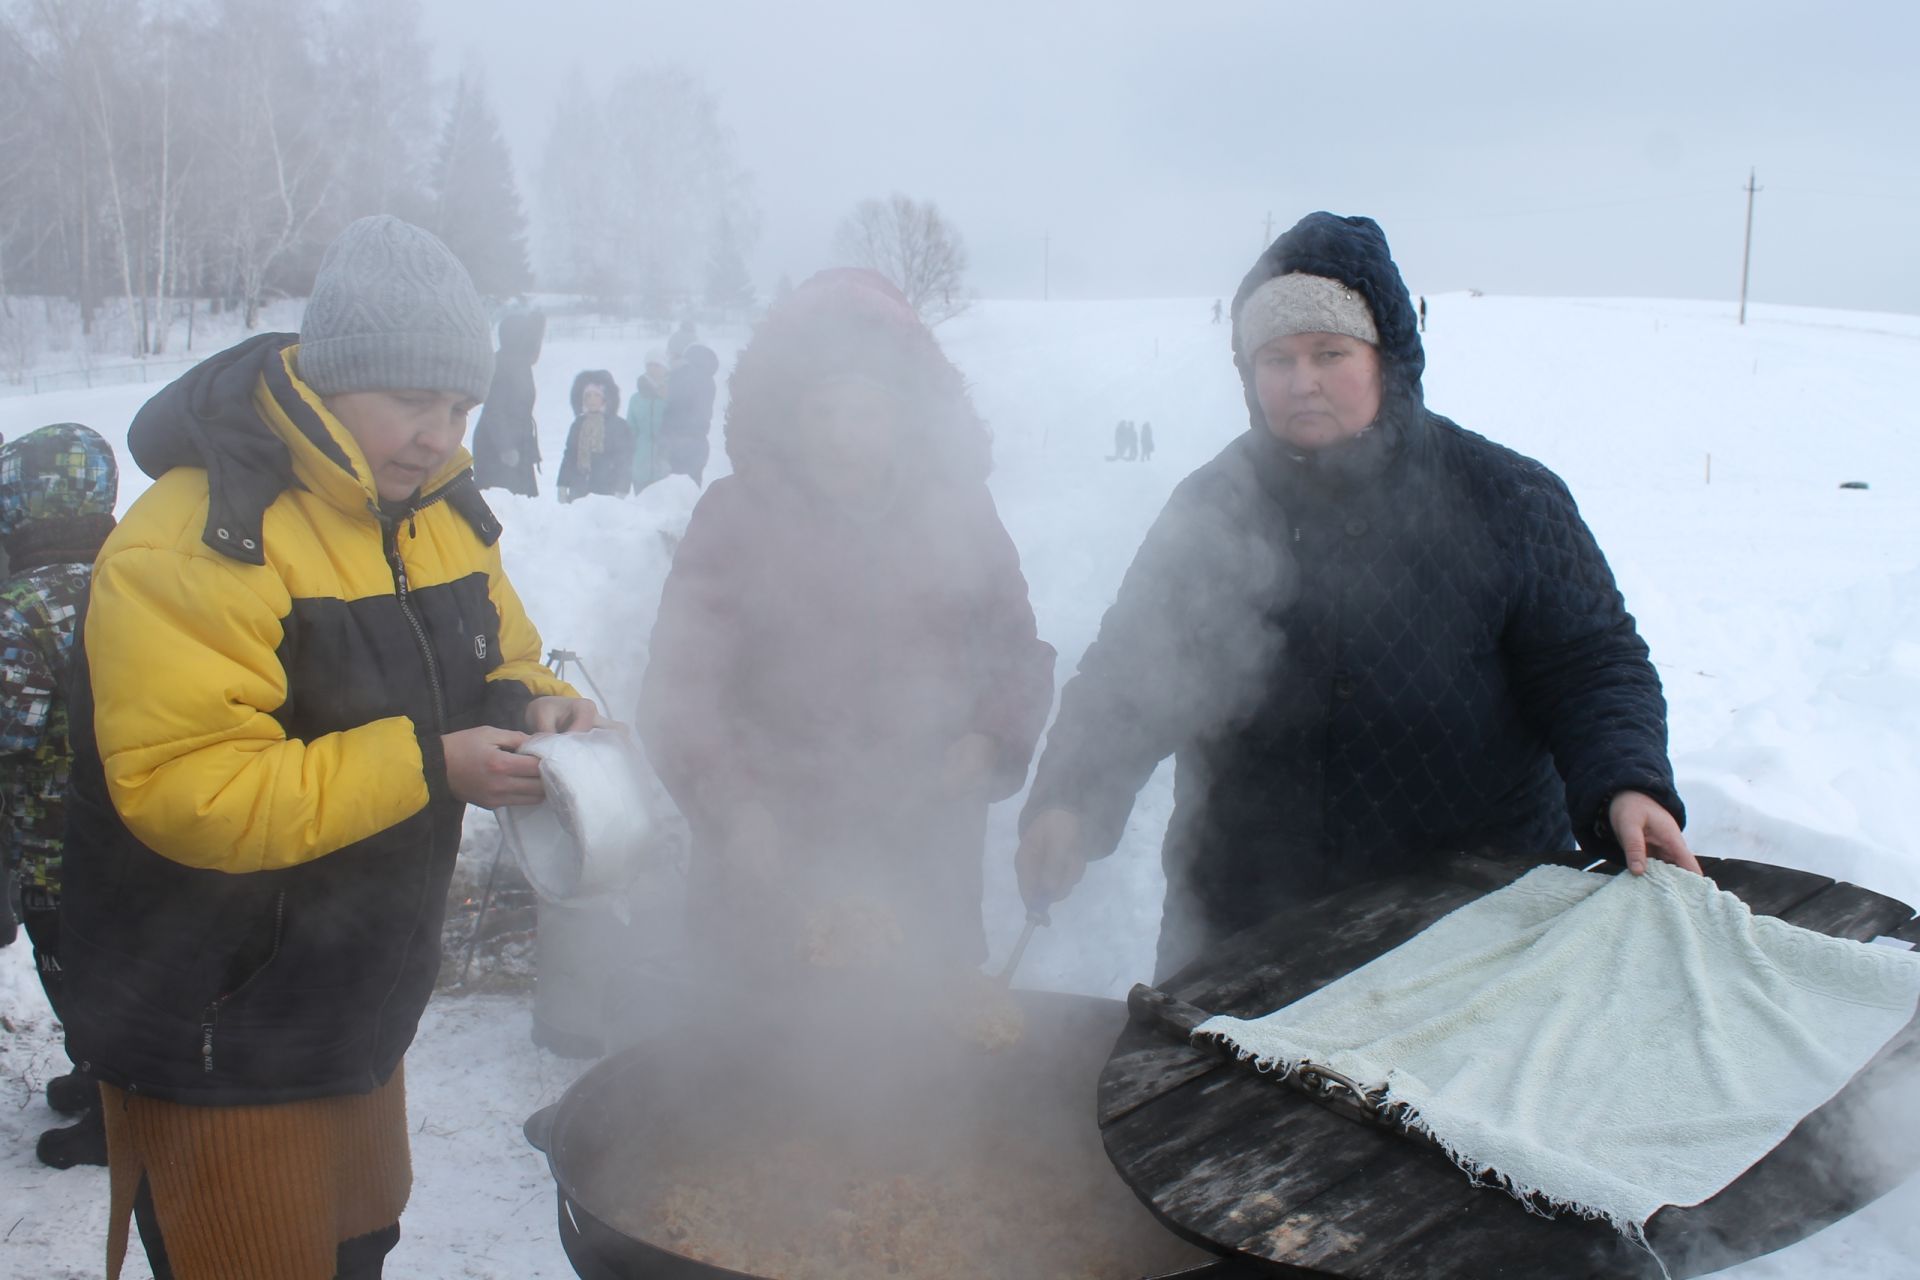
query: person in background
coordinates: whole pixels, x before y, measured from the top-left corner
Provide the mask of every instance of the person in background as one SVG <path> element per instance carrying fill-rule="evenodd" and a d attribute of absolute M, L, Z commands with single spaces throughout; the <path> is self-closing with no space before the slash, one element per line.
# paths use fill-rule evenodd
<path fill-rule="evenodd" d="M 1178 487 L 1143 543 L 1062 701 L 1022 817 L 1016 869 L 1029 904 L 1056 901 L 1121 840 L 1136 795 L 1166 755 L 1176 757 L 1175 806 L 1163 849 L 1167 888 L 1157 970 L 1163 978 L 1221 939 L 1290 905 L 1345 888 L 1410 872 L 1454 851 L 1539 860 L 1574 848 L 1642 870 L 1649 855 L 1697 872 L 1667 754 L 1666 709 L 1658 676 L 1602 554 L 1563 483 L 1542 465 L 1461 428 L 1425 407 L 1416 311 L 1379 227 L 1369 219 L 1312 213 L 1261 254 L 1235 296 L 1231 337 L 1251 427 Z"/>
<path fill-rule="evenodd" d="M 961 975 L 986 959 L 980 900 L 987 805 L 1019 791 L 1052 695 L 1053 649 L 1039 640 L 1017 554 L 988 492 L 989 438 L 957 371 L 901 294 L 876 273 L 845 268 L 815 275 L 767 314 L 731 378 L 725 442 L 734 471 L 702 495 L 665 585 L 637 720 L 648 755 L 691 827 L 690 928 L 759 973 L 790 977 L 814 922 L 850 904 L 873 902 L 897 924 L 902 965 Z"/>
<path fill-rule="evenodd" d="M 1129 420 L 1122 420 L 1116 425 L 1114 452 L 1111 460 L 1132 460 L 1137 456 L 1138 439 L 1134 424 Z"/>
<path fill-rule="evenodd" d="M 1140 460 L 1151 461 L 1154 453 L 1154 435 L 1150 422 L 1144 422 L 1140 425 L 1138 443 Z"/>
<path fill-rule="evenodd" d="M 541 642 L 501 567 L 499 525 L 474 482 L 462 442 L 468 414 L 490 387 L 494 354 L 485 310 L 464 267 L 435 236 L 384 215 L 350 223 L 322 257 L 299 334 L 261 334 L 205 361 L 147 402 L 128 431 L 129 453 L 153 479 L 98 556 L 71 703 L 74 746 L 60 941 L 67 982 L 69 1051 L 100 1080 L 110 1165 L 109 1280 L 121 1272 L 132 1214 L 156 1277 L 243 1276 L 253 1280 L 362 1280 L 380 1275 L 412 1186 L 402 1064 L 440 969 L 442 922 L 466 807 L 537 803 L 543 796 L 536 759 L 514 753 L 529 733 L 591 729 L 596 712 L 540 664 Z"/>
<path fill-rule="evenodd" d="M 473 449 L 475 478 L 479 488 L 500 488 L 528 497 L 538 496 L 537 474 L 541 461 L 534 412 L 536 396 L 533 368 L 541 354 L 546 320 L 542 313 L 517 313 L 503 317 L 499 323 L 499 347 L 492 384 L 475 428 Z"/>
<path fill-rule="evenodd" d="M 1418 300 L 1418 332 L 1425 333 L 1427 326 L 1427 301 L 1422 294 Z"/>
<path fill-rule="evenodd" d="M 1217 299 L 1213 304 L 1212 313 L 1212 323 L 1217 325 L 1221 323 L 1223 318 L 1223 308 L 1221 300 Z"/>
<path fill-rule="evenodd" d="M 692 318 L 688 316 L 683 318 L 668 339 L 666 346 L 667 360 L 670 368 L 677 368 L 686 354 L 699 340 Z"/>
<path fill-rule="evenodd" d="M 698 344 L 687 347 L 673 368 L 668 381 L 667 401 L 655 440 L 666 473 L 687 475 L 697 484 L 703 483 L 704 471 L 710 456 L 710 436 L 719 362 L 713 350 Z"/>
<path fill-rule="evenodd" d="M 86 426 L 67 423 L 42 428 L 0 448 L 0 536 L 8 553 L 9 573 L 0 589 L 0 844 L 10 901 L 30 940 L 39 977 L 55 1016 L 67 1022 L 59 927 L 67 792 L 72 756 L 69 726 L 68 672 L 79 620 L 85 611 L 94 558 L 114 526 L 118 471 L 110 445 Z M 77 1067 L 46 1084 L 47 1103 L 57 1113 L 79 1117 L 77 1124 L 42 1132 L 35 1149 L 40 1160 L 53 1168 L 108 1163 L 98 1085 Z"/>
<path fill-rule="evenodd" d="M 633 434 L 633 489 L 638 492 L 663 474 L 657 443 L 659 431 L 665 415 L 669 372 L 668 359 L 664 351 L 648 353 L 644 371 L 636 383 L 635 391 L 628 403 L 627 418 Z"/>
<path fill-rule="evenodd" d="M 619 415 L 620 391 L 612 375 L 604 370 L 589 370 L 577 375 L 571 390 L 571 402 L 576 416 L 568 435 L 556 483 L 561 502 L 567 503 L 589 494 L 620 496 L 632 490 L 634 433 L 627 421 Z"/>

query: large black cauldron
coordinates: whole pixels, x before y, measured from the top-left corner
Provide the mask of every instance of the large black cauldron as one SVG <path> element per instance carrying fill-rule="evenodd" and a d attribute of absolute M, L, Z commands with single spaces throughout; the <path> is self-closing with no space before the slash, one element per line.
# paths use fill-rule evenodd
<path fill-rule="evenodd" d="M 528 1121 L 529 1138 L 546 1151 L 557 1188 L 560 1236 L 575 1271 L 586 1280 L 761 1280 L 685 1256 L 641 1227 L 649 1198 L 672 1183 L 676 1163 L 728 1143 L 771 1152 L 790 1139 L 867 1144 L 880 1133 L 890 1148 L 913 1144 L 924 1125 L 930 1142 L 951 1143 L 957 1126 L 996 1152 L 1025 1149 L 1050 1170 L 1070 1169 L 1072 1212 L 1124 1224 L 1126 1271 L 1112 1280 L 1168 1276 L 1229 1280 L 1272 1273 L 1213 1258 L 1165 1232 L 1112 1172 L 1094 1119 L 1094 1089 L 1098 1073 L 1127 1016 L 1121 1002 L 1053 993 L 1017 993 L 1028 1026 L 1018 1045 L 990 1054 L 956 1035 L 928 1037 L 921 1049 L 903 1054 L 884 1018 L 841 1023 L 825 1036 L 818 1025 L 710 1026 L 612 1056 L 589 1071 L 555 1105 Z M 990 1259 L 1005 1274 L 1025 1276 L 1016 1257 Z M 996 1156 L 994 1167 L 1018 1178 L 1020 1161 Z M 1063 1184 L 1050 1174 L 1050 1196 Z"/>

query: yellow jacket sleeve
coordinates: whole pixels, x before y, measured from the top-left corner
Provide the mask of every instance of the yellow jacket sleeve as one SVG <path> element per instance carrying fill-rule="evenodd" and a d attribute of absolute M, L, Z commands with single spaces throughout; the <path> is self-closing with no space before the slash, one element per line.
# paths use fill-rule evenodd
<path fill-rule="evenodd" d="M 283 590 L 273 570 L 235 565 L 173 549 L 136 546 L 114 551 L 96 569 L 85 633 L 97 739 L 110 797 L 130 831 L 153 850 L 182 864 L 233 873 L 278 869 L 306 862 L 363 840 L 419 812 L 430 800 L 425 758 L 412 721 L 396 716 L 306 741 L 289 739 L 273 714 L 287 699 L 287 677 L 277 658 L 287 604 L 263 597 L 261 589 Z"/>

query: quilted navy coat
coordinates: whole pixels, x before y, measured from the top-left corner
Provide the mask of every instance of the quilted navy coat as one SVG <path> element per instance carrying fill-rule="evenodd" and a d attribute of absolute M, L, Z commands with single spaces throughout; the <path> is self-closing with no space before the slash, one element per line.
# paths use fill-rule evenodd
<path fill-rule="evenodd" d="M 1141 548 L 1062 702 L 1021 823 L 1052 806 L 1079 812 L 1097 856 L 1117 846 L 1139 789 L 1167 754 L 1176 758 L 1175 808 L 1163 852 L 1169 887 L 1161 941 L 1162 970 L 1211 941 L 1301 899 L 1416 868 L 1423 860 L 1458 850 L 1530 858 L 1575 848 L 1617 852 L 1605 813 L 1616 792 L 1642 790 L 1684 819 L 1669 768 L 1662 687 L 1605 561 L 1564 484 L 1543 466 L 1425 409 L 1417 318 L 1381 231 L 1370 219 L 1313 214 L 1278 240 L 1245 278 L 1233 314 L 1265 279 L 1297 270 L 1341 280 L 1367 299 L 1379 329 L 1384 393 L 1380 418 L 1362 435 L 1312 454 L 1296 454 L 1266 431 L 1247 360 L 1238 361 L 1254 426 L 1178 487 Z"/>

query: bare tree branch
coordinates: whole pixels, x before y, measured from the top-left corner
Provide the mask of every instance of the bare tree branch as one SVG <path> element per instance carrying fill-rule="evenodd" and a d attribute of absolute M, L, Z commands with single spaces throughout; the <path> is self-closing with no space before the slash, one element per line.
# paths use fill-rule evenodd
<path fill-rule="evenodd" d="M 840 224 L 835 237 L 836 250 L 845 262 L 877 271 L 900 289 L 927 325 L 937 325 L 965 311 L 968 302 L 963 283 L 968 260 L 958 232 L 945 222 L 933 202 L 920 203 L 898 192 L 885 200 L 863 199 Z"/>

